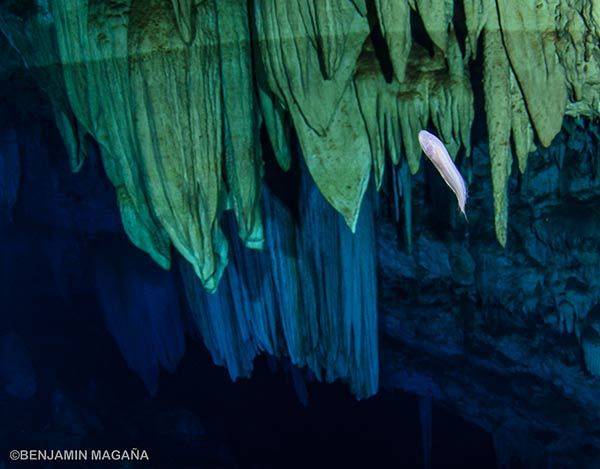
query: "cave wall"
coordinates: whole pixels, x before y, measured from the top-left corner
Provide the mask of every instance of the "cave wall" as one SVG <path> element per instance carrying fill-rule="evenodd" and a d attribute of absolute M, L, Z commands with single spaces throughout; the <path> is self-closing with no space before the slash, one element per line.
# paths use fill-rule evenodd
<path fill-rule="evenodd" d="M 510 184 L 508 191 L 512 212 L 505 249 L 494 241 L 494 228 L 481 222 L 493 209 L 491 183 L 472 184 L 470 226 L 456 222 L 456 214 L 444 195 L 446 188 L 429 171 L 421 175 L 411 188 L 415 219 L 412 245 L 407 242 L 402 221 L 396 221 L 393 197 L 387 197 L 378 219 L 378 249 L 382 355 L 381 386 L 407 390 L 451 408 L 493 434 L 499 466 L 519 462 L 525 467 L 543 467 L 546 463 L 563 467 L 593 467 L 598 463 L 600 382 L 596 376 L 595 337 L 600 299 L 599 271 L 600 235 L 597 125 L 569 119 L 549 149 L 535 151 L 524 174 Z M 484 143 L 474 148 L 475 174 L 486 171 L 487 147 Z M 396 188 L 390 179 L 389 192 Z"/>

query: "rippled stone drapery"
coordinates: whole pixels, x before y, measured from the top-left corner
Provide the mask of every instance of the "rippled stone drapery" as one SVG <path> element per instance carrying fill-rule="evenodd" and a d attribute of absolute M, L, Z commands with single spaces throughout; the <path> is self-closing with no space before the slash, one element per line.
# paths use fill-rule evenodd
<path fill-rule="evenodd" d="M 254 357 L 261 352 L 277 355 L 287 351 L 293 364 L 308 368 L 320 379 L 331 381 L 342 378 L 348 381 L 357 397 L 366 397 L 376 392 L 378 383 L 377 321 L 376 306 L 376 271 L 374 247 L 374 221 L 371 206 L 372 194 L 367 197 L 357 222 L 356 233 L 352 233 L 339 215 L 330 208 L 306 173 L 302 177 L 299 221 L 295 220 L 289 209 L 268 190 L 264 190 L 263 205 L 265 220 L 266 245 L 264 252 L 249 250 L 236 240 L 232 241 L 231 262 L 216 293 L 210 295 L 203 290 L 188 263 L 180 262 L 180 269 L 194 319 L 215 363 L 226 366 L 233 380 L 250 374 Z M 235 230 L 230 217 L 227 230 Z"/>

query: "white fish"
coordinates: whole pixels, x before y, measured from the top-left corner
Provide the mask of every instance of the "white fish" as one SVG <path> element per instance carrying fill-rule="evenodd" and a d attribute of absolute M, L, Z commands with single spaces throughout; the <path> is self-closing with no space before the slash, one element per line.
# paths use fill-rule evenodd
<path fill-rule="evenodd" d="M 418 135 L 420 145 L 423 151 L 433 164 L 451 190 L 455 193 L 458 203 L 459 208 L 466 220 L 465 206 L 468 195 L 464 180 L 455 165 L 442 141 L 434 135 L 422 129 Z"/>

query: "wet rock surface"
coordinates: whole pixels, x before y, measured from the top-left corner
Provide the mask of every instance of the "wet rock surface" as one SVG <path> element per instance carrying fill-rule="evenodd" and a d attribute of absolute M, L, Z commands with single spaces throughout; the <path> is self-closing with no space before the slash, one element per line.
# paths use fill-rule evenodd
<path fill-rule="evenodd" d="M 571 120 L 552 147 L 534 155 L 525 174 L 513 183 L 509 194 L 512 211 L 506 248 L 501 249 L 490 230 L 490 186 L 473 184 L 467 206 L 468 224 L 436 202 L 436 184 L 416 182 L 413 197 L 415 219 L 413 252 L 409 253 L 402 235 L 403 227 L 391 220 L 383 206 L 378 233 L 378 251 L 380 271 L 380 334 L 382 338 L 382 385 L 428 395 L 494 434 L 498 453 L 522 459 L 525 466 L 551 461 L 583 468 L 597 465 L 600 445 L 600 380 L 589 372 L 580 342 L 581 331 L 588 326 L 600 299 L 600 232 L 597 130 Z M 487 170 L 486 148 L 476 147 L 472 161 L 474 174 Z"/>

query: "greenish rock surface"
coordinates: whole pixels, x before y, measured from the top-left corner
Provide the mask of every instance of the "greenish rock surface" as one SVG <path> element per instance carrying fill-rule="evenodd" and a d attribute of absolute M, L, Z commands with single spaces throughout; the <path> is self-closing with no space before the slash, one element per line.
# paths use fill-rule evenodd
<path fill-rule="evenodd" d="M 600 113 L 600 5 L 598 1 L 558 0 L 538 5 L 535 0 L 377 1 L 322 0 L 259 1 L 135 0 L 35 0 L 25 3 L 9 0 L 1 5 L 0 28 L 49 96 L 74 172 L 84 164 L 88 139 L 95 139 L 101 146 L 104 165 L 116 191 L 124 225 L 131 241 L 168 269 L 173 245 L 190 263 L 207 289 L 215 291 L 227 263 L 228 242 L 220 227 L 223 211 L 234 211 L 241 240 L 249 247 L 260 249 L 265 241 L 260 202 L 264 162 L 260 150 L 260 127 L 263 122 L 281 169 L 290 169 L 296 136 L 305 163 L 323 195 L 354 230 L 367 183 L 372 173 L 377 187 L 381 187 L 388 157 L 394 165 L 406 160 L 412 174 L 419 172 L 421 151 L 415 135 L 423 128 L 434 127 L 454 157 L 470 154 L 472 122 L 478 119 L 469 67 L 483 56 L 484 105 L 491 151 L 491 177 L 494 187 L 494 222 L 498 241 L 504 246 L 510 214 L 506 192 L 515 159 L 521 172 L 526 171 L 528 155 L 539 146 L 548 146 L 560 129 L 565 115 L 595 119 Z M 456 11 L 464 12 L 464 23 L 459 25 Z M 416 16 L 424 28 L 411 28 Z M 477 49 L 482 34 L 484 47 Z"/>

